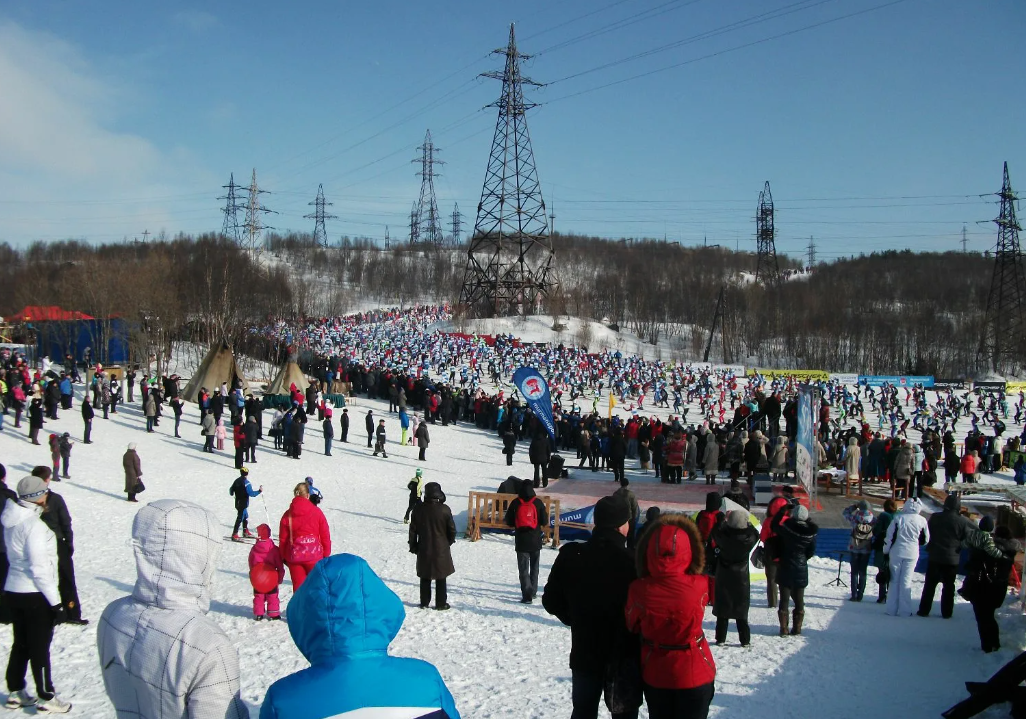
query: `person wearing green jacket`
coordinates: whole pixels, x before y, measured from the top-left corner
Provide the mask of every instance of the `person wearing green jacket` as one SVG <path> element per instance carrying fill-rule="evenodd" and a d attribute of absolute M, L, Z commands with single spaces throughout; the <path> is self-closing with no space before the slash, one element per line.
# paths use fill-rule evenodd
<path fill-rule="evenodd" d="M 416 506 L 422 501 L 423 487 L 423 470 L 419 468 L 415 472 L 415 477 L 408 482 L 407 488 L 410 493 L 409 498 L 409 502 L 404 519 L 404 524 L 409 524 L 411 514 Z"/>

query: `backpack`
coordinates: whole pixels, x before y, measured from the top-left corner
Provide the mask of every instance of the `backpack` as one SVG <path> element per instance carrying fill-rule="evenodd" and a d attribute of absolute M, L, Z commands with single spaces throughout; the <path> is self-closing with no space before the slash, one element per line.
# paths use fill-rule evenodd
<path fill-rule="evenodd" d="M 539 525 L 538 520 L 538 513 L 535 501 L 533 499 L 529 501 L 522 500 L 515 513 L 514 525 L 516 529 L 537 529 Z"/>
<path fill-rule="evenodd" d="M 873 535 L 873 526 L 865 522 L 859 522 L 853 528 L 851 533 L 853 549 L 862 549 L 867 548 Z"/>

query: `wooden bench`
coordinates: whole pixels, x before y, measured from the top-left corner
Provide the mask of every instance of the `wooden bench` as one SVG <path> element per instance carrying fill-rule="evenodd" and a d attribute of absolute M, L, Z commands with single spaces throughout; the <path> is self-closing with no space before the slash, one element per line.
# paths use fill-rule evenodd
<path fill-rule="evenodd" d="M 507 530 L 512 529 L 505 522 L 505 516 L 510 503 L 519 497 L 514 494 L 504 494 L 470 491 L 468 501 L 468 522 L 465 536 L 470 541 L 480 540 L 482 529 L 498 529 Z M 560 523 L 560 500 L 551 497 L 538 495 L 546 509 L 546 518 L 541 527 L 546 540 L 552 548 L 558 548 L 560 541 L 559 537 Z"/>

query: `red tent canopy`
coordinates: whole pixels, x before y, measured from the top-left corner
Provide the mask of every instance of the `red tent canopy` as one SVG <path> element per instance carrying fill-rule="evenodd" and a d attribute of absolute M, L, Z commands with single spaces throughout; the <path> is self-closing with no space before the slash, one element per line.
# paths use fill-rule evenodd
<path fill-rule="evenodd" d="M 6 319 L 12 322 L 29 322 L 81 320 L 90 320 L 95 318 L 81 312 L 65 310 L 57 306 L 27 306 L 20 312 Z"/>

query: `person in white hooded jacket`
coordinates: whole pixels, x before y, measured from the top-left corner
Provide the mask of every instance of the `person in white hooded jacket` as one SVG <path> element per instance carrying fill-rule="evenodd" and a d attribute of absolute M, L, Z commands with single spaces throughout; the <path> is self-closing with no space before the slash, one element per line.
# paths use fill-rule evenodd
<path fill-rule="evenodd" d="M 238 654 L 225 632 L 205 615 L 209 609 L 211 584 L 221 546 L 222 528 L 214 515 L 198 505 L 184 500 L 164 499 L 149 503 L 135 515 L 132 531 L 138 577 L 132 595 L 110 603 L 101 615 L 97 638 L 100 666 L 107 694 L 119 719 L 155 719 L 167 717 L 188 717 L 192 719 L 249 719 L 248 710 L 240 698 L 240 675 Z"/>
<path fill-rule="evenodd" d="M 9 709 L 19 709 L 35 705 L 37 713 L 67 713 L 72 705 L 57 697 L 52 682 L 50 662 L 50 650 L 55 624 L 62 622 L 64 611 L 58 588 L 56 536 L 40 518 L 48 497 L 46 481 L 31 475 L 21 479 L 17 486 L 18 501 L 6 501 L 0 520 L 2 524 L 10 567 L 6 578 L 3 601 L 13 627 L 13 641 L 6 673 L 9 695 L 4 706 Z M 38 696 L 33 697 L 26 690 L 25 673 L 30 664 Z"/>
<path fill-rule="evenodd" d="M 929 542 L 930 536 L 927 520 L 919 515 L 923 504 L 917 499 L 913 498 L 906 501 L 900 512 L 888 526 L 883 551 L 888 556 L 891 575 L 886 610 L 888 614 L 895 616 L 912 616 L 919 606 L 913 604 L 911 587 L 913 571 L 920 554 L 920 547 Z"/>

